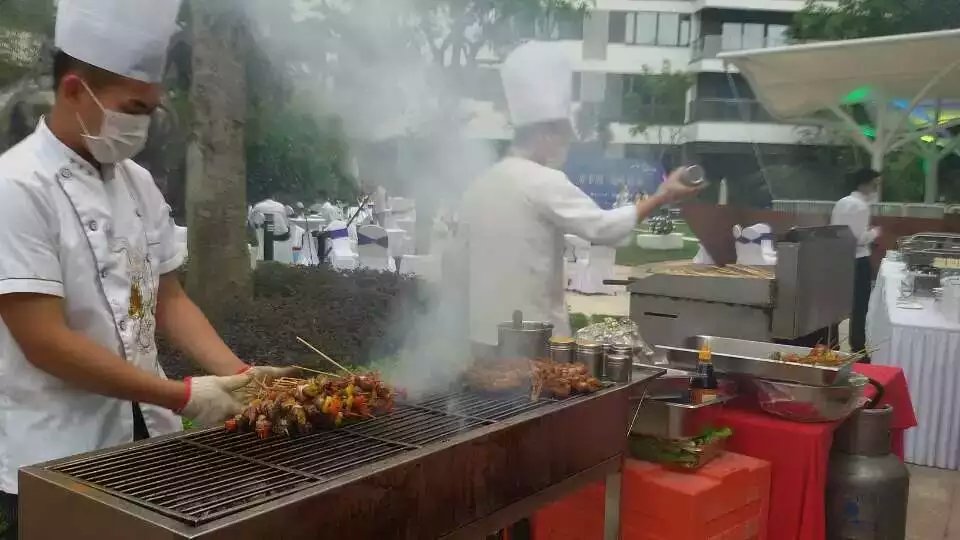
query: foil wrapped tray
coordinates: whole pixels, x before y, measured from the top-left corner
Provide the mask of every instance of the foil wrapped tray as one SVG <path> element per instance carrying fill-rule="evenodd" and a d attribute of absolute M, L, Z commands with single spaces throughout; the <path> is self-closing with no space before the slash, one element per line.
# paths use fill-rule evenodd
<path fill-rule="evenodd" d="M 843 383 L 850 375 L 855 359 L 852 355 L 848 355 L 848 360 L 839 366 L 821 366 L 775 360 L 777 354 L 784 355 L 795 354 L 805 357 L 812 349 L 770 343 L 709 336 L 697 336 L 688 340 L 685 347 L 656 346 L 655 365 L 676 369 L 695 370 L 698 360 L 698 351 L 705 345 L 709 346 L 715 370 L 720 373 L 732 376 L 740 376 L 826 387 Z"/>

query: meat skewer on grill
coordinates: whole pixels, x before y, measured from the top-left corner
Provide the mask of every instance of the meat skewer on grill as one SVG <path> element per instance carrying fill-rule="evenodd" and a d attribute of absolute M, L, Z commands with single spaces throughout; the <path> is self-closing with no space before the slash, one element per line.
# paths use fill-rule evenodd
<path fill-rule="evenodd" d="M 397 392 L 381 381 L 377 373 L 367 373 L 347 376 L 320 376 L 309 379 L 279 379 L 270 386 L 263 386 L 256 396 L 240 414 L 224 423 L 227 431 L 254 432 L 261 438 L 267 438 L 273 435 L 298 436 L 320 429 L 332 429 L 349 422 L 367 419 L 392 411 Z"/>

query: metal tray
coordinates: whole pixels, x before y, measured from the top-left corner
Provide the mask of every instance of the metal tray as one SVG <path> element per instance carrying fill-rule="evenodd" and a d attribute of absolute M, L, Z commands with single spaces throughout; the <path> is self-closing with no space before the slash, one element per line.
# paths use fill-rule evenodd
<path fill-rule="evenodd" d="M 726 395 L 704 404 L 692 404 L 677 400 L 663 400 L 649 399 L 644 401 L 631 428 L 631 433 L 654 436 L 671 439 L 678 439 L 698 436 L 702 425 L 710 423 L 710 417 L 704 410 L 709 409 L 716 410 L 728 401 L 736 396 Z"/>
<path fill-rule="evenodd" d="M 830 386 L 844 382 L 851 372 L 854 361 L 852 357 L 845 364 L 835 367 L 814 366 L 770 359 L 774 353 L 806 355 L 811 349 L 770 343 L 709 336 L 697 336 L 688 340 L 685 347 L 658 346 L 657 363 L 666 362 L 669 368 L 695 370 L 698 360 L 698 352 L 705 343 L 709 345 L 716 371 L 729 375 L 738 375 L 818 386 Z"/>

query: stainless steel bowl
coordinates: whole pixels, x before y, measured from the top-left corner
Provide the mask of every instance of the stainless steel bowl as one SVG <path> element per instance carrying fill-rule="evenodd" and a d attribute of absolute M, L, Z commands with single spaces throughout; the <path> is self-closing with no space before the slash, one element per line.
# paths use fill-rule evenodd
<path fill-rule="evenodd" d="M 828 422 L 837 421 L 845 418 L 868 401 L 864 394 L 865 389 L 869 382 L 867 377 L 854 373 L 842 384 L 822 387 L 773 381 L 755 378 L 754 382 L 760 406 L 769 413 L 799 422 Z"/>

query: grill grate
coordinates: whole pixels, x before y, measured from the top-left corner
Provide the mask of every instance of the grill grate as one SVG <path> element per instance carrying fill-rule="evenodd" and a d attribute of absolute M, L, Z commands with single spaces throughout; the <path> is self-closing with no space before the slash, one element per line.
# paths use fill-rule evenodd
<path fill-rule="evenodd" d="M 219 429 L 201 431 L 158 442 L 74 460 L 51 468 L 103 491 L 194 526 L 200 525 L 329 480 L 362 466 L 432 444 L 446 441 L 460 434 L 557 403 L 547 398 L 533 403 L 527 396 L 503 398 L 465 393 L 439 395 L 415 403 L 401 404 L 392 413 L 338 430 L 319 432 L 296 438 L 276 437 L 263 441 L 251 433 L 228 433 Z"/>

